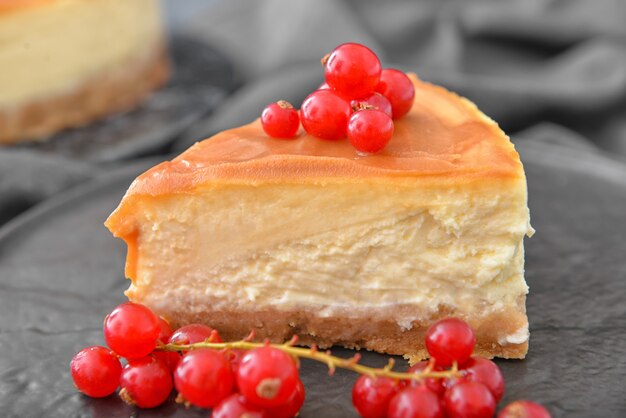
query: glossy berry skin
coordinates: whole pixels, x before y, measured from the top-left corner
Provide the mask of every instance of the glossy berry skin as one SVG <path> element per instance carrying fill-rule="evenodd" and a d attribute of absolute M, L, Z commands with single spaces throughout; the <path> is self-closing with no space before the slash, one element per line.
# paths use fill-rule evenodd
<path fill-rule="evenodd" d="M 494 397 L 486 386 L 481 383 L 468 381 L 461 381 L 446 391 L 443 401 L 445 411 L 447 418 L 492 418 L 495 412 L 496 404 Z"/>
<path fill-rule="evenodd" d="M 169 339 L 169 343 L 186 344 L 191 344 L 205 341 L 209 339 L 213 333 L 214 336 L 212 342 L 222 343 L 223 342 L 219 334 L 213 332 L 213 328 L 202 324 L 190 324 L 179 328 L 173 333 Z"/>
<path fill-rule="evenodd" d="M 368 48 L 360 44 L 354 43 L 346 43 L 339 46 L 332 51 L 324 65 L 324 72 L 326 81 L 330 87 L 337 91 L 340 95 L 354 99 L 362 98 L 372 94 L 379 83 L 382 69 L 380 61 L 374 52 Z"/>
<path fill-rule="evenodd" d="M 469 325 L 460 319 L 454 318 L 447 318 L 437 322 L 429 327 L 426 334 L 425 343 L 427 349 L 431 357 L 435 358 L 437 366 L 447 367 L 451 366 L 455 360 L 459 365 L 463 365 L 470 357 L 473 351 L 475 344 L 475 337 L 473 332 Z"/>
<path fill-rule="evenodd" d="M 210 416 L 212 418 L 266 418 L 267 416 L 262 409 L 251 404 L 239 393 L 233 393 L 222 401 L 215 407 L 214 407 Z"/>
<path fill-rule="evenodd" d="M 415 89 L 413 84 L 406 74 L 401 71 L 394 69 L 384 69 L 381 74 L 380 81 L 375 90 L 380 93 L 388 99 L 391 104 L 392 108 L 393 119 L 398 119 L 404 116 L 412 107 L 415 95 Z"/>
<path fill-rule="evenodd" d="M 107 348 L 99 346 L 92 346 L 83 349 L 72 358 L 70 365 L 70 369 L 73 381 L 77 389 L 82 393 L 88 396 L 96 398 L 105 397 L 114 393 L 118 386 L 122 368 L 119 360 L 111 350 Z"/>
<path fill-rule="evenodd" d="M 175 370 L 182 356 L 177 352 L 155 351 L 152 354 L 152 355 L 167 365 L 169 370 L 173 373 Z M 168 322 L 163 319 L 164 318 L 159 317 L 159 322 L 160 332 L 157 340 L 157 344 L 167 344 L 173 332 Z"/>
<path fill-rule="evenodd" d="M 349 103 L 331 90 L 317 90 L 309 95 L 303 102 L 300 111 L 300 117 L 302 125 L 306 132 L 312 135 L 323 139 L 334 140 L 342 139 L 346 136 L 348 123 L 352 110 Z"/>
<path fill-rule="evenodd" d="M 168 370 L 172 373 L 175 371 L 178 365 L 182 358 L 181 354 L 177 352 L 155 351 L 151 355 L 159 360 L 167 366 Z"/>
<path fill-rule="evenodd" d="M 246 350 L 234 349 L 227 349 L 222 351 L 222 352 L 229 362 L 230 363 L 234 378 L 233 381 L 233 391 L 238 392 L 239 390 L 237 384 L 237 380 L 236 378 L 239 366 L 240 363 L 246 353 Z"/>
<path fill-rule="evenodd" d="M 551 418 L 550 413 L 543 406 L 533 402 L 524 400 L 518 400 L 509 404 L 499 412 L 497 418 Z"/>
<path fill-rule="evenodd" d="M 143 305 L 131 302 L 127 302 L 118 306 L 105 318 L 104 325 L 104 337 L 107 344 L 114 352 L 123 357 L 129 359 L 145 357 L 153 351 L 156 345 L 160 330 L 159 318 L 147 307 Z"/>
<path fill-rule="evenodd" d="M 390 402 L 387 413 L 387 418 L 444 418 L 444 413 L 438 395 L 425 386 L 411 387 L 404 389 L 394 396 Z"/>
<path fill-rule="evenodd" d="M 369 107 L 378 110 L 382 111 L 390 117 L 392 117 L 392 108 L 391 104 L 388 99 L 379 93 L 376 92 L 371 95 L 359 100 L 355 100 L 351 101 L 351 105 L 354 111 L 360 110 L 364 107 Z"/>
<path fill-rule="evenodd" d="M 171 373 L 166 365 L 153 356 L 148 356 L 143 358 L 130 360 L 128 364 L 124 367 L 120 379 L 120 397 L 127 403 L 143 408 L 152 408 L 161 404 L 166 401 L 173 387 Z"/>
<path fill-rule="evenodd" d="M 229 362 L 223 354 L 217 351 L 208 349 L 197 349 L 187 353 L 179 364 L 174 374 L 174 383 L 177 390 L 185 400 L 198 407 L 207 408 L 216 406 L 232 392 L 234 379 Z"/>
<path fill-rule="evenodd" d="M 261 117 L 261 121 L 263 129 L 268 136 L 275 138 L 286 139 L 290 139 L 296 136 L 299 126 L 299 116 L 297 111 L 290 103 L 283 101 L 277 101 L 279 102 L 269 104 L 263 111 Z"/>
<path fill-rule="evenodd" d="M 246 353 L 246 350 L 238 349 L 227 349 L 223 351 L 225 356 L 229 360 L 234 375 L 236 376 L 241 361 Z"/>
<path fill-rule="evenodd" d="M 298 380 L 295 393 L 292 396 L 286 403 L 273 407 L 265 408 L 266 416 L 273 418 L 293 418 L 298 413 L 302 406 L 305 400 L 305 390 L 304 386 L 300 380 Z"/>
<path fill-rule="evenodd" d="M 394 124 L 391 118 L 383 112 L 379 110 L 368 109 L 355 112 L 350 118 L 348 126 L 348 139 L 357 151 L 364 153 L 375 153 L 381 151 L 389 142 L 393 136 L 394 128 Z"/>
<path fill-rule="evenodd" d="M 158 317 L 159 330 L 159 334 L 157 339 L 159 343 L 166 344 L 169 340 L 172 335 L 173 335 L 173 331 L 169 324 L 166 320 L 161 317 Z"/>
<path fill-rule="evenodd" d="M 439 396 L 443 395 L 445 389 L 442 383 L 442 379 L 428 378 L 418 380 L 412 380 L 409 382 L 409 386 L 417 387 L 425 385 L 427 387 L 432 391 Z M 417 363 L 411 367 L 406 371 L 409 373 L 419 373 L 426 369 L 429 363 L 428 361 L 422 361 Z M 443 370 L 436 366 L 433 370 L 438 371 Z"/>
<path fill-rule="evenodd" d="M 385 418 L 391 399 L 400 391 L 401 387 L 399 382 L 390 378 L 382 377 L 373 378 L 368 376 L 362 375 L 357 380 L 352 391 L 352 399 L 353 405 L 359 414 L 364 418 Z"/>
<path fill-rule="evenodd" d="M 491 392 L 497 404 L 503 396 L 505 389 L 504 379 L 498 366 L 493 361 L 478 357 L 474 357 L 467 361 L 462 368 L 465 375 L 465 380 L 476 381 L 484 384 Z"/>
<path fill-rule="evenodd" d="M 359 102 L 355 99 L 353 100 L 352 98 L 348 97 L 345 96 L 328 85 L 328 83 L 324 82 L 316 89 L 319 90 L 329 90 L 336 94 L 345 100 L 353 107 L 353 101 L 354 103 Z"/>
<path fill-rule="evenodd" d="M 464 375 L 460 375 L 462 376 L 456 377 L 441 379 L 441 382 L 444 389 L 444 393 L 449 389 L 455 385 L 461 382 L 469 381 L 468 377 Z"/>
<path fill-rule="evenodd" d="M 188 324 L 177 329 L 169 338 L 169 343 L 184 344 L 192 344 L 202 342 L 212 338 L 212 342 L 223 342 L 217 331 L 207 325 L 199 324 Z M 158 357 L 168 365 L 173 372 L 175 371 L 181 359 L 180 353 L 172 352 L 166 353 L 159 353 Z M 183 354 L 187 352 L 183 350 Z"/>
<path fill-rule="evenodd" d="M 239 365 L 237 373 L 237 385 L 242 395 L 253 404 L 263 407 L 274 407 L 286 403 L 294 394 L 299 379 L 297 367 L 291 356 L 281 350 L 267 346 L 251 350 L 244 355 Z"/>

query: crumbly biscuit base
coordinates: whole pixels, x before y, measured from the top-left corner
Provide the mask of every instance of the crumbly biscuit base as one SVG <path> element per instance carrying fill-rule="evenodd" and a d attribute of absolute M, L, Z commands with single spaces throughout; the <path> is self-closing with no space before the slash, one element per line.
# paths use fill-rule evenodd
<path fill-rule="evenodd" d="M 438 319 L 451 316 L 461 316 L 473 327 L 476 337 L 475 354 L 487 358 L 497 357 L 511 359 L 520 359 L 525 357 L 528 349 L 528 340 L 518 343 L 503 343 L 503 336 L 514 335 L 517 331 L 527 329 L 528 324 L 524 308 L 524 301 L 520 300 L 517 306 L 511 306 L 502 311 L 472 318 L 456 315 L 454 311 L 449 309 L 441 309 L 437 314 L 422 321 L 413 321 L 410 329 L 401 328 L 394 318 L 389 318 L 387 310 L 378 312 L 374 308 L 368 316 L 334 316 L 322 317 L 305 310 L 289 310 L 267 309 L 251 311 L 209 311 L 193 312 L 175 308 L 163 310 L 153 307 L 170 322 L 174 328 L 191 323 L 203 323 L 218 329 L 225 342 L 245 338 L 253 328 L 259 342 L 266 338 L 277 343 L 287 341 L 294 335 L 298 335 L 300 343 L 304 345 L 316 345 L 321 348 L 337 345 L 355 349 L 365 349 L 393 355 L 403 355 L 411 364 L 429 357 L 424 344 L 425 333 L 430 325 Z M 399 307 L 402 312 L 409 307 Z"/>

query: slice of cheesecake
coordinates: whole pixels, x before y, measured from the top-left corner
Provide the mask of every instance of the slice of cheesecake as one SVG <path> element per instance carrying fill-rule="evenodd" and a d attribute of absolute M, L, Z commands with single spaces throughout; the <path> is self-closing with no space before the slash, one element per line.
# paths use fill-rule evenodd
<path fill-rule="evenodd" d="M 128 110 L 137 105 L 149 92 L 163 84 L 168 77 L 169 67 L 165 52 L 164 37 L 158 0 L 0 0 L 0 144 L 43 139 L 65 128 L 80 126 L 112 113 Z"/>
<path fill-rule="evenodd" d="M 523 238 L 531 233 L 525 176 L 518 155 L 504 133 L 468 100 L 411 76 L 416 90 L 414 106 L 409 114 L 395 123 L 395 134 L 386 149 L 377 155 L 359 156 L 347 140 L 325 141 L 302 133 L 294 140 L 271 139 L 264 134 L 259 121 L 221 133 L 195 145 L 171 162 L 163 162 L 137 178 L 105 225 L 129 245 L 126 274 L 133 282 L 126 294 L 131 300 L 146 304 L 177 326 L 195 321 L 216 327 L 225 339 L 240 339 L 254 328 L 259 336 L 282 342 L 297 333 L 305 344 L 338 345 L 406 355 L 413 360 L 427 357 L 423 342 L 427 327 L 441 317 L 454 316 L 467 320 L 476 332 L 478 354 L 488 357 L 523 358 L 527 352 L 529 333 L 524 301 L 528 290 L 523 274 L 524 259 Z"/>

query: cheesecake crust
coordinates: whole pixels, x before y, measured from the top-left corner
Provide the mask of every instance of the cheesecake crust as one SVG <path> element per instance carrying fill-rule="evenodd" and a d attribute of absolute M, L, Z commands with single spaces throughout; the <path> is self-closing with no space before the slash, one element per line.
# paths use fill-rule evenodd
<path fill-rule="evenodd" d="M 253 311 L 237 310 L 205 310 L 195 313 L 173 307 L 163 310 L 153 307 L 155 311 L 166 318 L 174 329 L 189 323 L 202 323 L 216 328 L 225 341 L 243 340 L 253 329 L 257 340 L 269 339 L 275 343 L 282 343 L 289 340 L 294 335 L 298 335 L 300 345 L 316 345 L 321 348 L 328 348 L 335 345 L 353 349 L 364 349 L 394 355 L 402 355 L 412 364 L 429 357 L 424 344 L 424 340 L 427 329 L 435 321 L 452 316 L 460 316 L 471 325 L 475 333 L 477 344 L 473 354 L 487 358 L 523 359 L 528 351 L 528 339 L 518 343 L 502 343 L 502 336 L 515 334 L 520 329 L 527 330 L 528 324 L 524 306 L 525 298 L 516 306 L 510 306 L 501 311 L 480 316 L 470 317 L 461 316 L 448 309 L 440 309 L 435 315 L 413 322 L 411 329 L 402 329 L 395 320 L 373 309 L 369 315 L 357 316 L 348 315 L 321 317 L 310 311 L 304 310 L 280 310 L 265 308 Z M 411 309 L 411 306 L 397 309 Z"/>
<path fill-rule="evenodd" d="M 60 130 L 82 126 L 111 114 L 127 111 L 135 107 L 151 92 L 164 84 L 168 79 L 170 72 L 170 66 L 164 42 L 160 41 L 148 54 L 140 53 L 130 58 L 127 62 L 103 71 L 83 82 L 70 92 L 52 97 L 38 99 L 12 108 L 0 108 L 0 144 L 7 144 L 31 141 L 41 141 Z"/>

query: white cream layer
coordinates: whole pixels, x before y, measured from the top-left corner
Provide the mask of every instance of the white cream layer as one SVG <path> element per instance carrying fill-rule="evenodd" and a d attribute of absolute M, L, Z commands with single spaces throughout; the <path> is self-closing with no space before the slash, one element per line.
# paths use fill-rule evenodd
<path fill-rule="evenodd" d="M 187 310 L 264 308 L 308 310 L 322 316 L 371 313 L 372 309 L 391 315 L 401 327 L 410 328 L 413 320 L 428 317 L 442 307 L 450 307 L 469 316 L 486 314 L 517 306 L 527 290 L 523 275 L 523 237 L 531 232 L 523 183 L 511 182 L 506 188 L 490 186 L 441 190 L 397 187 L 373 184 L 327 186 L 269 186 L 249 187 L 227 186 L 205 192 L 202 196 L 161 197 L 139 209 L 144 217 L 138 239 L 140 254 L 136 280 L 128 292 L 132 299 L 144 302 L 159 309 L 176 304 L 184 304 Z"/>
<path fill-rule="evenodd" d="M 162 36 L 158 0 L 55 0 L 8 11 L 0 15 L 0 107 L 17 106 L 30 101 L 67 92 L 100 72 L 110 70 L 140 54 L 152 54 L 156 43 L 161 42 Z"/>

